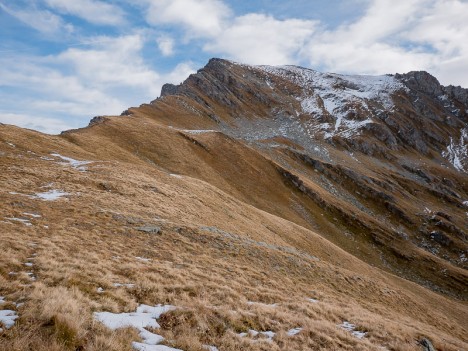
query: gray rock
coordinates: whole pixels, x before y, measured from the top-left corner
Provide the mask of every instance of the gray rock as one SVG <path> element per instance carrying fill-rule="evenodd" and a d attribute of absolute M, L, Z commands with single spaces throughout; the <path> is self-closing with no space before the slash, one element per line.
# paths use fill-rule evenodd
<path fill-rule="evenodd" d="M 89 123 L 88 126 L 91 126 L 103 123 L 104 122 L 107 120 L 108 120 L 108 118 L 104 116 L 96 116 L 92 118 Z"/>
<path fill-rule="evenodd" d="M 422 347 L 424 351 L 436 351 L 436 350 L 429 339 L 425 338 L 424 338 L 420 340 L 419 343 Z"/>
<path fill-rule="evenodd" d="M 177 92 L 178 88 L 179 87 L 173 84 L 167 83 L 163 85 L 161 91 L 161 97 L 171 95 L 175 95 Z"/>
<path fill-rule="evenodd" d="M 157 226 L 144 226 L 136 228 L 139 231 L 145 232 L 151 234 L 159 234 L 161 232 L 161 228 Z"/>
<path fill-rule="evenodd" d="M 466 106 L 468 106 L 468 89 L 463 88 L 459 86 L 456 86 L 450 85 L 446 87 L 443 88 L 449 97 L 454 98 L 465 105 Z"/>
<path fill-rule="evenodd" d="M 426 94 L 435 97 L 443 95 L 443 91 L 442 87 L 437 79 L 433 76 L 427 72 L 423 71 L 412 71 L 405 74 L 396 74 L 395 77 L 400 80 L 409 88 Z"/>

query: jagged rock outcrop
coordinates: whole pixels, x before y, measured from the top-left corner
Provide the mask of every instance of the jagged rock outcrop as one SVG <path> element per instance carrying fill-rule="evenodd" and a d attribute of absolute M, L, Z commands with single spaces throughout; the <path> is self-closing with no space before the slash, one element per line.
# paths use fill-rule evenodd
<path fill-rule="evenodd" d="M 107 120 L 108 120 L 108 117 L 102 116 L 96 116 L 92 118 L 89 123 L 88 126 L 91 126 L 103 123 Z"/>

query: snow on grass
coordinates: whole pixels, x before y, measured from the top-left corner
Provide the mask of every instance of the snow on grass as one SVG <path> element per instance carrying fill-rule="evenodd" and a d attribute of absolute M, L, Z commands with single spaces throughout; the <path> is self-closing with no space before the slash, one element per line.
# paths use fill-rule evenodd
<path fill-rule="evenodd" d="M 298 327 L 296 328 L 295 328 L 288 330 L 287 334 L 288 336 L 292 336 L 296 335 L 304 329 L 302 327 Z"/>
<path fill-rule="evenodd" d="M 132 283 L 114 283 L 113 285 L 116 287 L 123 287 L 132 288 L 136 285 Z"/>
<path fill-rule="evenodd" d="M 4 324 L 2 325 L 7 329 L 11 328 L 15 323 L 15 321 L 18 317 L 15 311 L 11 310 L 0 310 L 0 324 Z"/>
<path fill-rule="evenodd" d="M 271 304 L 267 304 L 260 302 L 248 301 L 247 304 L 250 305 L 257 305 L 267 307 L 269 307 L 273 308 L 278 306 L 278 304 L 277 303 Z"/>
<path fill-rule="evenodd" d="M 42 216 L 37 214 L 24 212 L 23 214 L 30 217 L 35 218 L 39 218 Z"/>
<path fill-rule="evenodd" d="M 26 262 L 24 265 L 28 267 L 32 267 L 33 265 L 34 264 L 30 262 Z"/>
<path fill-rule="evenodd" d="M 11 221 L 21 222 L 22 223 L 27 226 L 32 226 L 32 223 L 27 219 L 12 217 L 8 217 L 4 219 L 7 219 Z"/>
<path fill-rule="evenodd" d="M 218 351 L 220 350 L 216 347 L 211 345 L 203 345 L 203 348 L 209 351 Z"/>
<path fill-rule="evenodd" d="M 133 348 L 137 350 L 150 351 L 180 351 L 180 350 L 162 345 L 158 345 L 165 339 L 161 336 L 151 332 L 144 328 L 160 328 L 157 319 L 163 314 L 176 308 L 171 305 L 160 305 L 152 306 L 141 304 L 135 312 L 127 313 L 94 312 L 94 318 L 102 323 L 110 329 L 115 330 L 121 328 L 132 327 L 137 329 L 143 342 L 132 342 Z"/>
<path fill-rule="evenodd" d="M 133 348 L 139 351 L 182 351 L 179 349 L 177 349 L 162 345 L 150 345 L 142 343 L 134 342 L 132 344 Z"/>
<path fill-rule="evenodd" d="M 32 195 L 24 194 L 16 192 L 9 192 L 9 194 L 14 195 L 18 195 L 25 196 L 31 199 L 40 199 L 46 201 L 53 201 L 67 195 L 71 195 L 70 193 L 64 192 L 60 190 L 53 189 L 45 192 L 36 193 Z"/>
<path fill-rule="evenodd" d="M 136 259 L 144 262 L 148 262 L 152 260 L 150 259 L 138 256 L 135 256 Z"/>
<path fill-rule="evenodd" d="M 176 178 L 180 179 L 183 177 L 181 175 L 177 174 L 169 174 L 170 176 Z"/>
<path fill-rule="evenodd" d="M 314 303 L 318 303 L 319 301 L 319 300 L 312 298 L 308 298 L 307 301 Z"/>
<path fill-rule="evenodd" d="M 262 335 L 266 337 L 268 341 L 272 341 L 272 340 L 276 334 L 275 332 L 271 331 L 259 331 L 261 332 L 251 329 L 246 333 L 245 332 L 237 334 L 240 337 L 246 337 L 251 336 L 249 337 L 255 338 L 259 336 L 260 335 Z"/>
<path fill-rule="evenodd" d="M 351 332 L 352 335 L 360 339 L 364 338 L 367 334 L 367 332 L 363 332 L 355 330 L 356 329 L 356 325 L 346 321 L 345 320 L 342 324 L 338 325 L 341 328 L 347 331 Z"/>
<path fill-rule="evenodd" d="M 180 131 L 191 134 L 196 134 L 194 135 L 208 133 L 213 133 L 218 132 L 215 130 L 192 130 L 184 129 Z"/>
<path fill-rule="evenodd" d="M 105 290 L 101 287 L 98 287 L 97 290 L 98 293 L 103 293 L 104 291 Z"/>
<path fill-rule="evenodd" d="M 64 196 L 70 195 L 69 193 L 59 190 L 53 189 L 46 192 L 38 193 L 34 194 L 34 197 L 38 198 L 45 201 L 54 201 Z"/>
<path fill-rule="evenodd" d="M 82 172 L 86 171 L 88 169 L 84 166 L 91 163 L 94 161 L 80 161 L 69 157 L 63 156 L 57 153 L 51 153 L 51 156 L 53 156 L 61 159 L 65 162 L 60 162 L 60 164 L 64 165 L 68 165 Z"/>
<path fill-rule="evenodd" d="M 2 296 L 0 296 L 0 304 L 6 303 L 5 302 L 5 298 Z"/>

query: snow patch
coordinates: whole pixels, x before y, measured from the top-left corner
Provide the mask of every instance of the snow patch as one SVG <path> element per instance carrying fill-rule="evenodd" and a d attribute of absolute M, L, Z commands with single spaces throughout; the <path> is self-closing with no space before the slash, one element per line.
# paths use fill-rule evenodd
<path fill-rule="evenodd" d="M 145 262 L 149 262 L 152 260 L 150 259 L 138 256 L 134 257 L 138 260 Z"/>
<path fill-rule="evenodd" d="M 38 193 L 34 194 L 34 197 L 38 198 L 45 201 L 54 201 L 64 196 L 70 195 L 70 193 L 64 192 L 60 190 L 53 189 L 46 192 Z"/>
<path fill-rule="evenodd" d="M 116 287 L 123 287 L 132 288 L 136 285 L 132 283 L 114 283 L 113 285 Z"/>
<path fill-rule="evenodd" d="M 68 165 L 82 172 L 86 171 L 88 169 L 84 166 L 91 163 L 94 161 L 80 161 L 69 157 L 63 156 L 57 153 L 51 153 L 51 156 L 53 156 L 61 159 L 65 162 L 60 162 L 60 164 L 64 165 Z"/>
<path fill-rule="evenodd" d="M 15 322 L 15 321 L 18 317 L 16 313 L 16 311 L 10 310 L 0 310 L 0 323 L 3 324 L 6 329 L 8 329 L 14 326 Z"/>
<path fill-rule="evenodd" d="M 339 327 L 347 331 L 351 332 L 352 335 L 360 339 L 364 338 L 367 334 L 367 332 L 363 332 L 355 330 L 356 329 L 356 325 L 346 321 L 343 322 L 343 323 L 339 325 Z"/>
<path fill-rule="evenodd" d="M 287 334 L 288 336 L 292 336 L 296 335 L 304 329 L 302 327 L 298 327 L 296 328 L 295 328 L 288 330 Z"/>
<path fill-rule="evenodd" d="M 194 135 L 208 133 L 213 133 L 218 132 L 215 130 L 191 130 L 185 129 L 180 131 L 191 134 L 196 134 Z"/>
<path fill-rule="evenodd" d="M 165 339 L 161 336 L 151 332 L 144 328 L 160 328 L 160 326 L 157 322 L 157 319 L 163 314 L 176 308 L 171 305 L 161 305 L 151 306 L 142 304 L 137 308 L 135 312 L 127 313 L 94 312 L 94 318 L 102 323 L 110 329 L 115 330 L 121 328 L 133 327 L 138 330 L 143 342 L 132 342 L 133 348 L 137 350 L 150 351 L 182 351 L 177 349 L 168 347 L 163 345 L 158 345 Z"/>
<path fill-rule="evenodd" d="M 24 212 L 23 214 L 27 216 L 29 216 L 33 218 L 40 218 L 41 216 L 41 215 L 30 213 Z"/>
<path fill-rule="evenodd" d="M 32 226 L 32 223 L 27 219 L 12 217 L 6 217 L 5 219 L 12 221 L 14 221 L 22 223 L 26 225 L 27 226 Z"/>
<path fill-rule="evenodd" d="M 278 306 L 278 304 L 277 303 L 271 304 L 267 304 L 260 302 L 248 301 L 247 304 L 250 305 L 257 305 L 267 307 L 271 307 L 273 308 Z"/>

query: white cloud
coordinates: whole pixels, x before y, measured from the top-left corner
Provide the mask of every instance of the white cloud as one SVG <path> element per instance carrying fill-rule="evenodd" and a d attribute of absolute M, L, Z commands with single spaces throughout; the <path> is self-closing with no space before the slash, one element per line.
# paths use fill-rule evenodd
<path fill-rule="evenodd" d="M 88 47 L 84 49 L 70 48 L 59 54 L 42 57 L 34 56 L 0 57 L 0 87 L 21 91 L 21 96 L 14 93 L 0 97 L 0 104 L 3 112 L 0 111 L 0 122 L 14 124 L 50 133 L 55 133 L 71 127 L 85 126 L 92 116 L 119 114 L 129 107 L 153 100 L 158 96 L 162 85 L 167 82 L 178 84 L 195 71 L 191 62 L 181 62 L 172 71 L 162 74 L 150 68 L 143 59 L 141 51 L 146 39 L 139 34 L 117 37 L 95 37 L 88 40 Z"/>
<path fill-rule="evenodd" d="M 346 73 L 357 73 L 378 74 L 402 72 L 413 70 L 426 70 L 434 74 L 445 84 L 451 82 L 468 87 L 468 71 L 465 66 L 468 61 L 468 24 L 465 17 L 468 12 L 468 3 L 457 0 L 411 0 L 399 2 L 388 0 L 372 0 L 363 16 L 352 23 L 345 24 L 333 30 L 316 31 L 310 38 L 302 53 L 302 57 L 309 65 L 324 70 Z"/>
<path fill-rule="evenodd" d="M 164 56 L 169 56 L 173 55 L 174 51 L 174 39 L 171 37 L 167 35 L 160 35 L 156 40 L 159 49 L 163 55 Z"/>
<path fill-rule="evenodd" d="M 222 53 L 229 56 L 232 59 L 252 64 L 292 64 L 298 62 L 298 53 L 307 41 L 313 34 L 317 23 L 313 21 L 294 19 L 282 20 L 278 20 L 271 16 L 260 14 L 249 14 L 244 16 L 238 17 L 214 39 L 210 41 L 204 46 L 204 50 L 214 53 Z"/>
<path fill-rule="evenodd" d="M 406 34 L 407 39 L 432 47 L 434 51 L 433 55 L 434 59 L 430 68 L 443 84 L 458 84 L 468 88 L 468 71 L 467 67 L 468 57 L 468 23 L 465 16 L 468 12 L 468 2 L 455 0 L 451 1 L 438 0 L 432 1 L 421 11 L 421 15 L 417 22 Z"/>
<path fill-rule="evenodd" d="M 144 89 L 146 92 L 145 96 L 149 93 L 153 95 L 159 93 L 157 87 L 158 85 L 159 75 L 145 64 L 141 56 L 141 51 L 144 44 L 144 38 L 138 34 L 117 37 L 95 37 L 94 41 L 90 41 L 91 49 L 83 49 L 71 48 L 61 53 L 58 56 L 50 58 L 58 63 L 70 66 L 75 74 L 84 82 L 91 86 L 103 88 L 117 86 Z"/>
<path fill-rule="evenodd" d="M 121 24 L 125 21 L 124 17 L 124 13 L 120 7 L 102 1 L 96 0 L 44 0 L 48 6 L 62 13 L 77 16 L 93 24 L 106 25 L 117 25 Z"/>
<path fill-rule="evenodd" d="M 51 12 L 46 10 L 41 10 L 34 7 L 22 8 L 21 9 L 8 7 L 2 3 L 0 3 L 0 8 L 10 15 L 27 25 L 42 33 L 47 35 L 66 34 L 73 32 L 74 28 L 71 24 L 64 22 L 62 18 Z"/>
<path fill-rule="evenodd" d="M 166 24 L 173 25 L 178 25 L 185 29 L 189 37 L 210 37 L 215 36 L 221 31 L 224 20 L 230 16 L 230 11 L 229 7 L 219 0 L 146 0 L 148 7 L 146 17 L 149 24 L 156 25 Z"/>
<path fill-rule="evenodd" d="M 0 119 L 1 123 L 10 124 L 26 128 L 35 130 L 39 130 L 45 133 L 52 134 L 57 134 L 64 130 L 73 128 L 73 126 L 66 123 L 63 120 L 39 116 L 37 115 L 29 115 L 13 113 L 2 113 L 0 110 Z"/>
<path fill-rule="evenodd" d="M 194 67 L 193 63 L 191 62 L 182 62 L 177 65 L 172 71 L 168 73 L 163 76 L 161 82 L 164 83 L 180 84 L 182 82 L 191 74 L 196 72 L 197 67 Z"/>
<path fill-rule="evenodd" d="M 371 0 L 369 6 L 365 14 L 357 21 L 351 24 L 346 24 L 340 27 L 335 31 L 331 33 L 333 37 L 339 37 L 343 41 L 347 41 L 358 44 L 374 43 L 383 40 L 392 40 L 391 36 L 397 34 L 408 27 L 414 20 L 415 16 L 423 7 L 428 0 L 407 0 L 403 1 L 385 0 Z"/>

